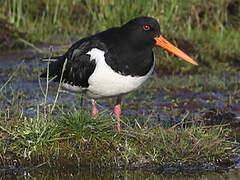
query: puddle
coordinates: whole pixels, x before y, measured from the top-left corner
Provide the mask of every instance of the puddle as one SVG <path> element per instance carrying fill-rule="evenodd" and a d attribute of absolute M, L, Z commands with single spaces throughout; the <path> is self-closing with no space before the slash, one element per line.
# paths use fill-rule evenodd
<path fill-rule="evenodd" d="M 123 97 L 123 120 L 137 120 L 141 126 L 142 119 L 149 118 L 149 123 L 171 126 L 182 120 L 187 113 L 191 112 L 191 117 L 186 118 L 197 118 L 207 111 L 212 109 L 218 111 L 224 109 L 233 114 L 232 119 L 237 122 L 240 120 L 240 99 L 239 90 L 240 74 L 233 74 L 227 73 L 223 74 L 211 74 L 176 76 L 164 76 L 160 78 L 155 74 L 151 80 L 141 89 Z M 38 79 L 41 70 L 46 64 L 39 62 L 40 55 L 36 55 L 30 51 L 25 51 L 20 54 L 13 54 L 0 56 L 0 90 L 2 90 L 0 98 L 2 102 L 0 108 L 5 109 L 9 106 L 7 99 L 18 98 L 24 113 L 32 117 L 36 116 L 36 106 L 44 102 L 44 97 L 41 91 Z M 211 166 L 210 167 L 196 170 L 190 169 L 184 169 L 180 171 L 168 168 L 163 172 L 130 171 L 98 171 L 86 169 L 73 169 L 65 171 L 56 170 L 52 171 L 48 170 L 40 171 L 27 168 L 17 169 L 0 169 L 0 179 L 5 179 L 6 177 L 24 179 L 32 178 L 37 179 L 74 179 L 76 178 L 87 179 L 157 179 L 161 178 L 168 179 L 187 179 L 185 177 L 203 179 L 218 179 L 226 176 L 234 179 L 240 179 L 240 158 L 237 158 L 235 166 L 221 172 L 215 172 L 215 167 Z M 67 110 L 71 110 L 74 106 L 76 109 L 81 108 L 80 103 L 80 97 L 71 94 L 61 93 L 57 102 Z M 111 114 L 115 99 L 104 99 L 98 101 L 100 111 L 106 111 L 106 115 Z M 46 102 L 51 103 L 54 101 L 57 89 L 57 85 L 53 83 L 49 85 L 49 93 Z M 14 72 L 18 67 L 19 70 L 5 86 L 4 84 Z M 45 90 L 46 86 L 44 81 L 40 81 L 41 85 Z M 85 99 L 85 105 L 90 106 L 90 101 Z M 189 85 L 184 83 L 188 80 L 193 83 Z"/>

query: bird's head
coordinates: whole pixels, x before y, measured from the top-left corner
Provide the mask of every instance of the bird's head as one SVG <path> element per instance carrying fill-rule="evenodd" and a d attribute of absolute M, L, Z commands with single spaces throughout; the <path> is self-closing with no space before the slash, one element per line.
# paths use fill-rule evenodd
<path fill-rule="evenodd" d="M 131 20 L 127 23 L 122 26 L 121 28 L 123 33 L 125 33 L 125 37 L 129 37 L 129 41 L 133 42 L 136 46 L 140 48 L 149 47 L 153 48 L 155 46 L 159 46 L 165 49 L 174 54 L 180 58 L 192 64 L 197 65 L 199 65 L 194 60 L 185 53 L 172 44 L 161 35 L 160 26 L 156 19 L 149 17 L 138 17 Z"/>

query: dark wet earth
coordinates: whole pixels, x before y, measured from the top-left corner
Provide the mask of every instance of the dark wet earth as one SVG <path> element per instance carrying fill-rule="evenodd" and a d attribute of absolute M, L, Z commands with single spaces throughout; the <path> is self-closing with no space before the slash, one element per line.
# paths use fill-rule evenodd
<path fill-rule="evenodd" d="M 148 124 L 160 124 L 164 126 L 171 126 L 181 121 L 185 121 L 194 119 L 207 121 L 206 125 L 212 125 L 221 123 L 230 124 L 236 127 L 238 126 L 240 119 L 240 73 L 210 73 L 191 75 L 162 75 L 155 73 L 145 86 L 133 93 L 124 96 L 122 105 L 123 111 L 123 120 L 129 124 L 138 121 L 141 127 L 143 120 L 149 119 Z M 44 55 L 41 54 L 37 55 L 33 50 L 28 50 L 21 53 L 13 53 L 0 56 L 0 104 L 2 111 L 13 108 L 16 111 L 20 111 L 29 116 L 36 117 L 36 107 L 44 102 L 44 97 L 40 87 L 44 90 L 46 89 L 46 82 L 38 78 L 41 71 L 46 65 L 38 60 Z M 38 170 L 29 168 L 15 169 L 0 169 L 0 179 L 187 179 L 226 179 L 240 179 L 240 157 L 236 159 L 236 164 L 221 171 L 215 171 L 214 166 L 199 170 L 188 170 L 177 170 L 171 169 L 164 172 L 132 171 L 114 171 L 83 169 L 66 169 L 66 171 L 51 170 Z M 67 93 L 60 93 L 57 103 L 67 111 L 71 111 L 72 108 L 80 109 L 80 99 L 81 95 L 75 95 Z M 112 116 L 112 108 L 115 103 L 115 99 L 104 99 L 98 101 L 98 107 L 100 111 L 104 111 L 107 116 Z M 51 83 L 46 101 L 52 104 L 56 96 L 57 88 L 57 84 Z M 90 111 L 90 101 L 84 97 L 84 108 Z"/>

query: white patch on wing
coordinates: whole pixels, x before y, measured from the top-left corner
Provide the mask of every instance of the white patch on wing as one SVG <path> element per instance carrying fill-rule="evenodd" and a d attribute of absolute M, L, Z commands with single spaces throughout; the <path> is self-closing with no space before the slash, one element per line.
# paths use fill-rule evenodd
<path fill-rule="evenodd" d="M 154 63 L 150 71 L 144 76 L 138 76 L 134 77 L 130 75 L 126 76 L 120 74 L 111 69 L 111 67 L 106 64 L 104 55 L 104 51 L 94 48 L 92 49 L 87 54 L 91 55 L 90 60 L 95 60 L 96 62 L 96 67 L 93 73 L 89 78 L 88 83 L 89 83 L 89 87 L 87 89 L 87 95 L 91 97 L 92 98 L 97 98 L 110 97 L 128 93 L 137 89 L 138 88 L 149 78 L 153 71 L 155 64 L 155 60 L 154 58 Z"/>
<path fill-rule="evenodd" d="M 81 86 L 77 86 L 66 83 L 63 83 L 62 87 L 67 90 L 73 92 L 77 92 L 75 93 L 81 92 L 87 88 L 82 88 Z"/>

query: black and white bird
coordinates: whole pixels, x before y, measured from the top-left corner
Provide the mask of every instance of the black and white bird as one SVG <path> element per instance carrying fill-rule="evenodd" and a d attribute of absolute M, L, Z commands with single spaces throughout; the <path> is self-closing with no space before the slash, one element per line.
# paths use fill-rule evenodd
<path fill-rule="evenodd" d="M 56 60 L 50 64 L 48 73 L 49 77 L 55 77 L 54 81 L 58 82 L 62 79 L 63 83 L 63 87 L 68 90 L 74 92 L 85 92 L 87 96 L 92 99 L 92 114 L 94 115 L 98 113 L 95 100 L 101 98 L 117 97 L 117 102 L 114 107 L 114 113 L 116 117 L 117 124 L 116 125 L 118 131 L 120 132 L 121 96 L 135 90 L 142 86 L 146 80 L 150 77 L 154 69 L 155 63 L 154 53 L 153 50 L 154 46 L 161 46 L 184 60 L 195 65 L 198 65 L 192 58 L 166 40 L 161 34 L 160 30 L 160 26 L 154 18 L 148 17 L 136 17 L 120 27 L 115 27 L 88 37 L 82 39 L 73 44 L 64 55 L 52 58 Z M 47 78 L 47 70 L 40 76 Z"/>

